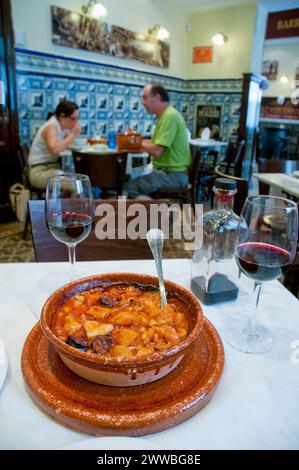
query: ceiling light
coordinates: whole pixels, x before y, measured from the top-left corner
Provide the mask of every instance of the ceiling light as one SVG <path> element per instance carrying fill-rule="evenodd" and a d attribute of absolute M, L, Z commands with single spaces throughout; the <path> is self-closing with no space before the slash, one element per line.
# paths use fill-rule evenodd
<path fill-rule="evenodd" d="M 213 44 L 220 46 L 222 46 L 226 41 L 227 43 L 228 38 L 222 33 L 218 33 L 212 37 L 212 40 Z"/>
<path fill-rule="evenodd" d="M 87 4 L 82 6 L 82 12 L 86 15 L 88 15 L 96 19 L 104 18 L 108 15 L 107 9 L 105 6 L 95 0 L 89 0 Z"/>
<path fill-rule="evenodd" d="M 165 28 L 160 26 L 161 25 L 155 25 L 154 27 L 149 29 L 148 32 L 149 35 L 154 36 L 159 40 L 163 41 L 167 39 L 170 35 L 170 34 Z"/>

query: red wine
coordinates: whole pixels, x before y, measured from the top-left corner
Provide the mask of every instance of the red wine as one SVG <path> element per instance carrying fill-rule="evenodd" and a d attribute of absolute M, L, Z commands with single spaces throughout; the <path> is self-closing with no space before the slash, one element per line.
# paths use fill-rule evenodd
<path fill-rule="evenodd" d="M 239 245 L 236 249 L 236 253 L 235 255 L 237 263 L 239 267 L 245 275 L 257 282 L 268 281 L 278 278 L 282 273 L 281 267 L 291 262 L 290 254 L 284 249 L 265 243 L 256 243 L 250 242 Z"/>
<path fill-rule="evenodd" d="M 59 241 L 65 243 L 77 243 L 83 240 L 87 237 L 90 232 L 92 225 L 92 219 L 89 215 L 80 214 L 72 212 L 66 212 L 59 214 L 54 214 L 51 221 L 48 222 L 48 226 L 50 231 L 54 237 Z"/>

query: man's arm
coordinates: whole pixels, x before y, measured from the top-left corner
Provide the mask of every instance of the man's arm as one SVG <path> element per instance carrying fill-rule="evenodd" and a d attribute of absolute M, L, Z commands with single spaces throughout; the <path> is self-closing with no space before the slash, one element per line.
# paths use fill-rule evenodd
<path fill-rule="evenodd" d="M 165 149 L 165 147 L 161 145 L 156 144 L 150 140 L 148 139 L 144 139 L 142 142 L 142 150 L 146 152 L 147 152 L 154 157 L 158 158 L 162 154 Z"/>

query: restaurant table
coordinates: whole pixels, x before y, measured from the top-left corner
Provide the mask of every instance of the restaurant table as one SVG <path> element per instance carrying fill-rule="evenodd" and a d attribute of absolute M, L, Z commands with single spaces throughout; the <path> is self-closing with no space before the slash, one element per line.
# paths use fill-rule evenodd
<path fill-rule="evenodd" d="M 259 317 L 271 330 L 277 338 L 275 348 L 267 354 L 252 355 L 239 352 L 223 342 L 225 351 L 225 365 L 219 385 L 213 398 L 202 410 L 181 424 L 158 433 L 139 437 L 140 446 L 171 449 L 299 449 L 299 355 L 298 351 L 299 333 L 299 302 L 277 280 L 263 284 Z M 0 337 L 5 342 L 9 364 L 8 376 L 0 393 L 0 449 L 57 449 L 71 445 L 80 447 L 80 443 L 89 439 L 91 444 L 95 441 L 94 437 L 68 429 L 45 414 L 31 399 L 26 389 L 21 370 L 21 355 L 25 339 L 37 321 L 44 301 L 54 290 L 69 281 L 69 263 L 18 263 L 12 264 L 0 264 Z M 242 275 L 242 288 L 238 300 L 211 306 L 203 306 L 204 315 L 212 322 L 222 338 L 225 326 L 233 318 L 245 316 L 250 307 L 249 301 L 252 297 L 253 283 Z M 79 276 L 108 272 L 130 272 L 155 274 L 154 260 L 133 261 L 85 262 L 77 263 L 77 272 Z M 190 260 L 184 259 L 163 260 L 164 276 L 188 288 L 190 284 Z M 109 449 L 109 438 L 105 437 L 105 444 Z M 297 354 L 294 348 L 297 343 Z"/>
<path fill-rule="evenodd" d="M 194 139 L 190 139 L 189 142 L 191 145 L 199 147 L 201 149 L 214 150 L 219 151 L 224 147 L 228 146 L 228 141 L 220 141 L 213 139 L 205 139 L 198 138 Z"/>
<path fill-rule="evenodd" d="M 291 196 L 296 197 L 294 198 L 299 199 L 299 179 L 294 176 L 282 173 L 254 173 L 253 176 L 261 182 L 278 189 L 284 193 Z"/>
<path fill-rule="evenodd" d="M 102 191 L 113 190 L 117 192 L 117 196 L 123 194 L 123 189 L 125 182 L 125 172 L 128 152 L 124 150 L 123 151 L 119 151 L 111 149 L 107 149 L 102 151 L 96 151 L 95 146 L 92 146 L 92 149 L 84 149 L 77 151 L 73 150 L 73 158 L 76 172 L 88 175 L 92 186 L 101 188 Z"/>
<path fill-rule="evenodd" d="M 128 151 L 127 153 L 126 174 L 134 177 L 134 169 L 135 169 L 133 160 L 141 160 L 143 164 L 138 167 L 140 170 L 140 175 L 142 174 L 142 170 L 146 170 L 145 169 L 148 163 L 149 154 L 145 152 L 139 152 L 141 151 L 136 152 Z M 108 154 L 115 155 L 123 154 L 125 151 L 119 151 L 115 149 L 98 150 L 92 146 L 80 146 L 71 146 L 70 149 L 81 153 L 92 153 L 99 156 Z M 139 172 L 138 175 L 139 177 Z"/>

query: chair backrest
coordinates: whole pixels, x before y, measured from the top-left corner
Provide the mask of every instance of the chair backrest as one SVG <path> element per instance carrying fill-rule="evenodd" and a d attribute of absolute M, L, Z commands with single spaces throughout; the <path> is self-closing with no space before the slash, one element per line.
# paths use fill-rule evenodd
<path fill-rule="evenodd" d="M 228 174 L 233 170 L 233 176 L 240 176 L 242 172 L 242 163 L 245 147 L 245 140 L 239 140 L 235 142 L 230 141 L 228 145 L 226 153 L 225 158 L 221 164 L 221 168 L 222 166 L 224 172 Z"/>
<path fill-rule="evenodd" d="M 118 195 L 122 194 L 123 187 L 125 180 L 125 176 L 127 157 L 127 152 L 121 152 L 114 154 L 109 153 L 105 154 L 93 152 L 90 153 L 73 151 L 74 161 L 76 172 L 88 175 L 90 179 L 92 186 L 98 186 L 104 189 L 115 189 Z"/>
<path fill-rule="evenodd" d="M 200 151 L 196 151 L 193 157 L 192 164 L 190 168 L 189 175 L 189 182 L 191 186 L 192 199 L 192 203 L 195 204 L 197 199 L 198 189 L 199 191 L 200 180 L 202 168 L 201 167 L 201 155 Z"/>
<path fill-rule="evenodd" d="M 289 174 L 293 173 L 293 171 L 299 170 L 299 160 L 272 159 L 259 158 L 258 161 L 258 169 L 260 173 L 284 173 Z"/>
<path fill-rule="evenodd" d="M 215 167 L 215 173 L 216 177 L 219 177 L 231 179 L 235 180 L 237 184 L 237 193 L 235 194 L 234 203 L 234 211 L 238 214 L 240 214 L 245 201 L 248 195 L 248 180 L 246 179 L 230 175 L 222 172 L 219 165 Z M 212 196 L 213 198 L 213 194 L 212 192 Z"/>
<path fill-rule="evenodd" d="M 137 208 L 131 206 L 137 201 L 121 199 L 122 203 L 126 205 L 126 211 L 120 209 L 119 200 L 96 200 L 96 212 L 97 216 L 91 233 L 87 239 L 77 245 L 76 252 L 77 261 L 110 260 L 135 259 L 151 259 L 152 255 L 148 246 L 146 239 L 130 239 L 128 236 L 123 239 L 118 239 L 119 234 L 123 232 L 122 226 L 127 230 L 128 224 L 134 220 L 138 215 Z M 32 230 L 32 234 L 36 260 L 37 262 L 68 261 L 68 253 L 66 245 L 55 240 L 47 228 L 45 217 L 45 201 L 41 200 L 30 200 L 28 204 Z M 107 239 L 101 240 L 96 237 L 96 233 L 99 228 L 98 224 L 108 223 L 112 216 L 115 224 L 116 235 L 115 239 Z M 166 200 L 155 200 L 151 201 L 138 201 L 139 208 L 141 204 L 145 209 L 147 218 L 147 227 L 141 227 L 145 230 L 150 228 L 150 208 L 152 204 L 167 204 Z M 112 205 L 114 211 L 113 216 L 108 212 Z M 127 216 L 129 208 L 134 215 Z"/>
<path fill-rule="evenodd" d="M 28 145 L 26 142 L 22 143 L 17 144 L 17 155 L 19 163 L 20 168 L 22 172 L 23 178 L 23 183 L 26 187 L 30 187 L 30 184 L 28 176 L 29 169 L 28 168 L 28 161 L 29 149 Z"/>

